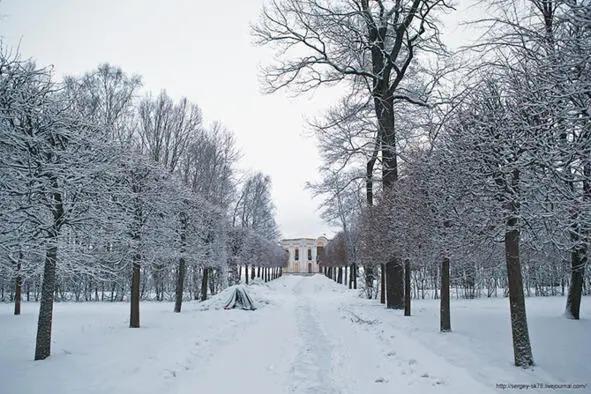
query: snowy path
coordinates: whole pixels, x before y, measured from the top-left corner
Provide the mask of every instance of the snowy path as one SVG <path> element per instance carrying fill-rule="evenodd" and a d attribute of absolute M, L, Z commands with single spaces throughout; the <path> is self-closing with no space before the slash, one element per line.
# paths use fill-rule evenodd
<path fill-rule="evenodd" d="M 462 369 L 450 366 L 419 344 L 400 333 L 398 343 L 391 342 L 395 337 L 385 338 L 375 329 L 378 323 L 364 320 L 343 305 L 342 287 L 320 276 L 312 277 L 291 277 L 283 279 L 285 290 L 275 293 L 275 306 L 257 311 L 257 321 L 219 350 L 205 367 L 197 371 L 194 376 L 178 383 L 178 393 L 193 393 L 195 387 L 207 387 L 209 392 L 230 393 L 240 388 L 246 392 L 277 394 L 284 393 L 307 394 L 390 393 L 396 392 L 413 393 L 441 392 L 445 393 L 472 392 L 492 392 L 491 388 L 475 381 Z M 417 353 L 416 359 L 397 355 L 396 346 L 401 344 L 406 349 L 410 344 Z M 420 356 L 427 358 L 424 363 Z"/>
<path fill-rule="evenodd" d="M 261 306 L 257 311 L 219 310 L 228 294 L 222 294 L 205 303 L 187 302 L 181 314 L 174 314 L 170 303 L 142 303 L 142 329 L 127 329 L 128 304 L 119 303 L 56 303 L 52 357 L 42 362 L 31 361 L 38 304 L 25 302 L 22 316 L 12 317 L 9 304 L 0 304 L 0 393 L 25 394 L 48 392 L 64 394 L 187 394 L 202 393 L 311 394 L 484 393 L 498 392 L 497 383 L 589 383 L 591 350 L 579 341 L 587 341 L 591 320 L 567 321 L 559 316 L 563 298 L 528 299 L 534 355 L 539 354 L 536 369 L 525 371 L 512 367 L 506 299 L 456 300 L 452 301 L 452 321 L 456 323 L 452 334 L 438 334 L 438 303 L 433 300 L 415 301 L 412 318 L 401 317 L 400 311 L 387 310 L 376 302 L 359 298 L 356 293 L 317 274 L 312 277 L 287 276 L 266 284 L 252 284 L 248 289 Z M 584 298 L 583 313 L 589 315 L 589 298 Z M 570 393 L 588 392 L 589 384 L 583 390 L 569 390 Z M 569 335 L 557 337 L 555 333 L 568 331 Z M 553 393 L 568 392 L 554 389 Z"/>

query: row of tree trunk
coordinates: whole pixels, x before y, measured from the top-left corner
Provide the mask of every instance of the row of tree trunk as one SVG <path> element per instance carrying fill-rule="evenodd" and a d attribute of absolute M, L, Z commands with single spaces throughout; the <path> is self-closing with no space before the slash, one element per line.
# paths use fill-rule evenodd
<path fill-rule="evenodd" d="M 348 289 L 357 289 L 357 264 L 350 264 L 352 265 L 322 267 L 322 271 L 324 275 L 331 279 L 340 284 L 348 284 Z"/>

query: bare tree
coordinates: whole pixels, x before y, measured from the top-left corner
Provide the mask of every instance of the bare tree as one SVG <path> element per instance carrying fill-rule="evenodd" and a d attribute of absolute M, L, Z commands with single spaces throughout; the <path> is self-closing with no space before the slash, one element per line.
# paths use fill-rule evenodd
<path fill-rule="evenodd" d="M 294 0 L 270 1 L 263 10 L 259 23 L 252 28 L 258 45 L 271 45 L 278 49 L 277 61 L 264 69 L 266 88 L 272 92 L 290 85 L 297 91 L 307 91 L 326 84 L 331 85 L 345 80 L 349 85 L 352 96 L 356 96 L 360 91 L 367 101 L 361 100 L 355 102 L 365 108 L 371 104 L 375 119 L 375 132 L 366 167 L 368 205 L 373 203 L 373 173 L 376 160 L 380 157 L 382 165 L 382 181 L 384 188 L 392 188 L 398 177 L 397 139 L 394 106 L 397 101 L 405 101 L 414 104 L 424 104 L 432 83 L 425 85 L 410 82 L 404 77 L 417 73 L 416 58 L 425 53 L 435 54 L 444 52 L 439 36 L 437 14 L 451 8 L 444 0 L 427 1 L 423 0 L 393 1 L 374 0 L 338 1 L 325 3 L 314 0 L 298 1 Z M 394 265 L 388 285 L 396 289 L 395 308 L 403 308 L 402 262 L 393 257 L 390 262 Z M 345 110 L 344 114 L 350 114 L 351 110 Z"/>
<path fill-rule="evenodd" d="M 134 134 L 136 96 L 141 85 L 141 78 L 136 75 L 131 76 L 123 72 L 121 68 L 106 63 L 100 65 L 97 69 L 80 77 L 67 76 L 64 80 L 67 93 L 76 110 L 88 121 L 103 127 L 113 140 L 123 143 L 130 143 Z"/>
<path fill-rule="evenodd" d="M 142 149 L 149 157 L 172 173 L 176 170 L 183 156 L 188 149 L 191 142 L 201 130 L 202 117 L 200 108 L 196 105 L 189 103 L 186 98 L 182 98 L 177 105 L 172 100 L 163 90 L 154 100 L 149 96 L 142 100 L 138 107 L 139 117 L 139 123 L 138 132 Z"/>
<path fill-rule="evenodd" d="M 240 157 L 233 134 L 220 123 L 216 122 L 209 128 L 201 128 L 199 132 L 191 138 L 185 154 L 182 158 L 179 169 L 183 181 L 191 190 L 204 198 L 211 204 L 227 209 L 235 198 L 236 181 L 235 176 L 235 164 Z"/>

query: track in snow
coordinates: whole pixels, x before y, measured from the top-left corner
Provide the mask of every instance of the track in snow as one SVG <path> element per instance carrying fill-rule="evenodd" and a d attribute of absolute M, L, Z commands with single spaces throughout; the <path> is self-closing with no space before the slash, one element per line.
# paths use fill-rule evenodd
<path fill-rule="evenodd" d="M 341 390 L 337 388 L 331 374 L 332 348 L 318 323 L 318 315 L 313 297 L 316 293 L 307 293 L 302 290 L 302 281 L 293 288 L 293 295 L 297 299 L 295 311 L 298 330 L 302 344 L 301 348 L 291 367 L 293 379 L 290 385 L 290 392 L 295 393 L 318 394 L 340 394 Z"/>

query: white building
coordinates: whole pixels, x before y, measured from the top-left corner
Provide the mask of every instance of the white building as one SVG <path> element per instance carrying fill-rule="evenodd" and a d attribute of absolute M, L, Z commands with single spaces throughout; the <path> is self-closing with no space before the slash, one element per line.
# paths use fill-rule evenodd
<path fill-rule="evenodd" d="M 324 248 L 328 241 L 325 237 L 322 236 L 317 239 L 310 238 L 288 239 L 284 239 L 280 241 L 280 245 L 289 253 L 289 258 L 287 266 L 283 268 L 285 273 L 315 273 L 320 272 L 318 261 L 319 248 Z"/>

